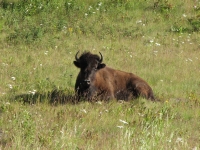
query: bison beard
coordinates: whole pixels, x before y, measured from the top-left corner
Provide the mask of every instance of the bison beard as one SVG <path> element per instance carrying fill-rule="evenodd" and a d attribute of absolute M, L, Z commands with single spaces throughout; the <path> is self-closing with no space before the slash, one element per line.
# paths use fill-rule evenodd
<path fill-rule="evenodd" d="M 103 63 L 102 64 L 103 58 L 103 57 L 101 53 L 100 54 L 101 57 L 98 56 L 89 52 L 85 52 L 78 58 L 77 56 L 79 52 L 76 53 L 75 58 L 74 65 L 79 68 L 80 68 L 80 71 L 77 78 L 75 86 L 75 90 L 78 96 L 78 99 L 82 98 L 81 97 L 85 98 L 89 100 L 97 99 L 106 100 L 111 99 L 126 100 L 134 98 L 139 98 L 137 97 L 141 96 L 147 99 L 154 100 L 154 97 L 153 92 L 151 88 L 146 81 L 145 81 L 141 78 L 131 73 L 129 73 L 113 69 L 108 67 Z"/>

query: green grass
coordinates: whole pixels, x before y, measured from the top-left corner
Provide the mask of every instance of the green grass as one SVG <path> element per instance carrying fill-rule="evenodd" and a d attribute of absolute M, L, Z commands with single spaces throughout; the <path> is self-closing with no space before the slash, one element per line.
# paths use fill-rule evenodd
<path fill-rule="evenodd" d="M 135 1 L 115 0 L 91 1 L 93 0 L 41 1 L 35 0 L 31 1 L 3 0 L 0 4 L 0 110 L 0 149 L 82 149 L 126 149 L 200 149 L 200 120 L 200 81 L 199 77 L 200 71 L 200 39 L 199 28 L 200 2 L 163 0 L 158 1 L 146 0 Z M 151 86 L 155 94 L 162 102 L 153 103 L 142 98 L 123 103 L 114 101 L 106 102 L 87 102 L 73 103 L 74 85 L 79 70 L 73 65 L 74 57 L 78 50 L 96 53 L 100 51 L 103 55 L 105 64 L 116 69 L 134 73 L 145 79 Z"/>

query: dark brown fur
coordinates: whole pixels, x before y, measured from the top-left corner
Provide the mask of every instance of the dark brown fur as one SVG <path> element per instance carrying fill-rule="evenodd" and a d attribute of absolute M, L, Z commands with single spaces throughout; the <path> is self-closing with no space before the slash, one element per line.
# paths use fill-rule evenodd
<path fill-rule="evenodd" d="M 98 55 L 94 55 L 89 52 L 85 52 L 79 57 L 81 58 L 77 58 L 77 53 L 75 59 L 76 57 L 76 61 L 74 61 L 75 66 L 80 67 L 80 71 L 77 78 L 75 86 L 75 89 L 79 97 L 84 97 L 90 100 L 95 98 L 96 97 L 99 99 L 116 99 L 125 100 L 133 98 L 137 98 L 141 96 L 147 99 L 154 100 L 154 97 L 153 92 L 151 88 L 146 81 L 145 81 L 141 78 L 131 73 L 124 72 L 122 71 L 116 70 L 106 66 L 102 61 L 103 57 L 100 58 Z"/>

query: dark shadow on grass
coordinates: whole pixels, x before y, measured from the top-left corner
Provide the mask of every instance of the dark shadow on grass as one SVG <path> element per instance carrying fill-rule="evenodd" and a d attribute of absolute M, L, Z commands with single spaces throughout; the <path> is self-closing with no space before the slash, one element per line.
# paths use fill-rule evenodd
<path fill-rule="evenodd" d="M 77 103 L 85 101 L 96 102 L 100 100 L 101 101 L 106 101 L 108 102 L 110 100 L 101 100 L 104 98 L 100 97 L 97 97 L 92 100 L 87 100 L 84 98 L 78 98 L 75 93 L 71 90 L 65 89 L 66 90 L 55 89 L 54 90 L 46 92 L 38 92 L 32 93 L 22 94 L 11 96 L 14 101 L 21 102 L 24 104 L 30 104 L 43 103 L 47 103 L 55 106 L 61 104 L 77 104 Z M 127 102 L 129 102 L 133 100 L 134 100 L 138 99 L 134 97 L 128 97 L 130 96 L 126 93 L 123 93 L 123 95 L 116 95 L 118 96 L 118 100 L 121 104 L 122 101 Z M 157 98 L 152 102 L 161 102 L 163 101 Z M 14 100 L 13 98 L 14 96 Z"/>
<path fill-rule="evenodd" d="M 48 103 L 52 105 L 65 104 L 67 103 L 74 104 L 78 103 L 78 101 L 74 93 L 70 91 L 66 90 L 64 90 L 54 89 L 54 90 L 46 92 L 38 92 L 34 93 L 22 94 L 14 96 L 14 100 L 17 101 L 21 102 L 25 104 L 29 104 L 44 103 Z"/>

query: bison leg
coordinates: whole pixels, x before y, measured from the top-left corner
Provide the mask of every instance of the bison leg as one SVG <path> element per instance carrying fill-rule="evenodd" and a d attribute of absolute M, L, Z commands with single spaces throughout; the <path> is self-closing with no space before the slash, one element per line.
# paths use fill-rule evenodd
<path fill-rule="evenodd" d="M 103 100 L 115 100 L 116 99 L 113 93 L 114 92 L 109 91 L 105 93 L 103 97 Z"/>
<path fill-rule="evenodd" d="M 88 96 L 90 92 L 89 93 L 89 89 L 86 89 L 78 87 L 79 88 L 75 89 L 76 94 L 75 92 L 76 96 L 76 98 L 79 103 L 82 99 L 83 100 L 88 99 Z"/>
<path fill-rule="evenodd" d="M 88 90 L 86 98 L 88 99 L 86 100 L 90 100 L 90 101 L 95 99 L 95 98 L 97 95 L 97 88 L 93 86 L 90 86 Z"/>
<path fill-rule="evenodd" d="M 88 100 L 94 100 L 96 97 L 96 100 L 114 100 L 115 98 L 114 93 L 111 89 L 107 90 L 100 90 L 97 88 L 93 86 L 92 85 L 89 89 L 89 91 L 87 97 Z"/>

